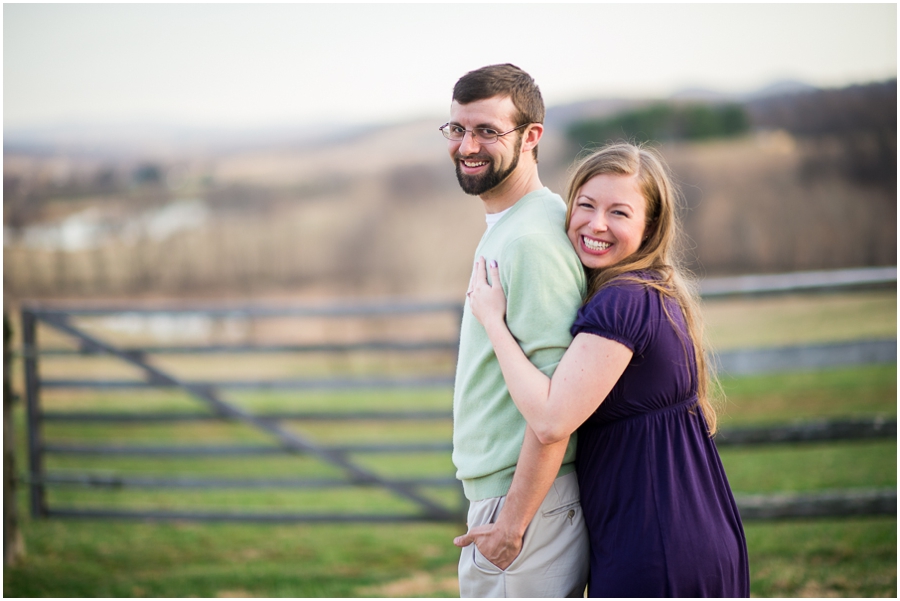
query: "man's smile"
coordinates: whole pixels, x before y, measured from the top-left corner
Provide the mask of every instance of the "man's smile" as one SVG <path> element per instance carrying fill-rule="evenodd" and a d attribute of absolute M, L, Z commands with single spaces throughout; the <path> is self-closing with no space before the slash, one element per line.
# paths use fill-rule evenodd
<path fill-rule="evenodd" d="M 479 156 L 470 156 L 456 155 L 455 158 L 457 162 L 461 162 L 467 166 L 480 166 L 491 162 L 491 158 L 483 155 Z"/>

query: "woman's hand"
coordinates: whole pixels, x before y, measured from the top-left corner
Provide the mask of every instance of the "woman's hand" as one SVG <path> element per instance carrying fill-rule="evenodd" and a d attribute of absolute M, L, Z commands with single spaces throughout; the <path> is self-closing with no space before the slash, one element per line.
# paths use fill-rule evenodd
<path fill-rule="evenodd" d="M 506 312 L 506 298 L 501 285 L 498 266 L 496 261 L 492 261 L 490 266 L 491 284 L 487 282 L 487 267 L 485 257 L 480 257 L 476 264 L 474 273 L 467 294 L 472 312 L 481 324 L 486 328 L 495 321 L 503 322 Z"/>

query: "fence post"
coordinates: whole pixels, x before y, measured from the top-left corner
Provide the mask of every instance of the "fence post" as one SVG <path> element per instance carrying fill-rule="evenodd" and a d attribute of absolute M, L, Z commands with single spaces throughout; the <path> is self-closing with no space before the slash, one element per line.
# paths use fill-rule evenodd
<path fill-rule="evenodd" d="M 11 373 L 12 353 L 11 346 L 12 330 L 9 323 L 8 314 L 4 310 L 3 315 L 3 375 L 4 437 L 4 565 L 9 566 L 15 565 L 25 554 L 25 545 L 19 525 L 17 506 L 17 480 L 14 439 L 13 434 L 15 429 L 12 414 L 12 407 L 17 398 L 13 393 L 11 385 Z"/>
<path fill-rule="evenodd" d="M 29 473 L 31 500 L 31 515 L 35 518 L 46 517 L 46 503 L 43 479 L 42 436 L 40 418 L 38 369 L 38 353 L 36 333 L 36 314 L 28 309 L 22 309 L 22 316 L 23 355 L 28 432 Z"/>

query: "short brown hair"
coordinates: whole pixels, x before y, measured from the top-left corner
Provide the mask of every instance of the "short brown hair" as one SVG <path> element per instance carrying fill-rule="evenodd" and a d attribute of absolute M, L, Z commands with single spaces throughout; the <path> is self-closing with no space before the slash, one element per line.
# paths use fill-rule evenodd
<path fill-rule="evenodd" d="M 517 125 L 536 123 L 543 123 L 545 112 L 544 104 L 540 90 L 530 75 L 515 65 L 507 63 L 487 66 L 469 72 L 460 78 L 454 86 L 452 100 L 461 104 L 465 104 L 498 96 L 511 98 L 517 112 L 513 116 Z M 533 156 L 537 162 L 537 146 L 533 150 Z"/>

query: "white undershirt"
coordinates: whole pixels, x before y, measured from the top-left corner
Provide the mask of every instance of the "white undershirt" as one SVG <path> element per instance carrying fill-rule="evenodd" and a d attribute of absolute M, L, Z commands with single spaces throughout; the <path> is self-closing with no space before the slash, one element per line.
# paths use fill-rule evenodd
<path fill-rule="evenodd" d="M 509 208 L 498 213 L 490 214 L 486 214 L 487 231 L 489 231 L 512 207 Z"/>

